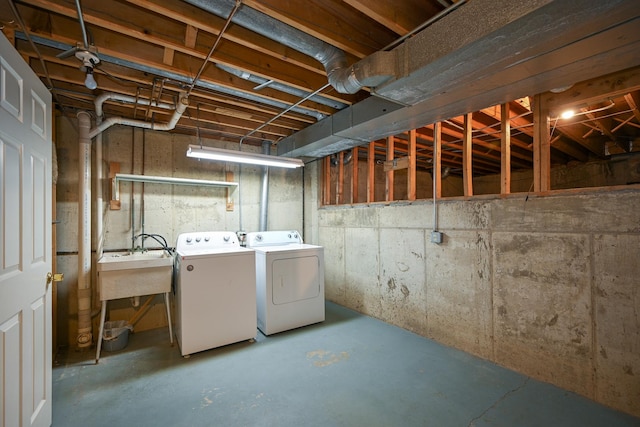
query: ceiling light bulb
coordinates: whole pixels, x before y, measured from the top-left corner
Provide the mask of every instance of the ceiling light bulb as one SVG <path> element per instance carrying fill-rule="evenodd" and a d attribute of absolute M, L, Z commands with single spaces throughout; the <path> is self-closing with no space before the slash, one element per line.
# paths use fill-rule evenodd
<path fill-rule="evenodd" d="M 95 90 L 97 87 L 97 83 L 94 78 L 93 73 L 93 69 L 89 67 L 87 67 L 86 75 L 85 84 L 86 87 L 91 90 Z"/>
<path fill-rule="evenodd" d="M 575 114 L 576 113 L 572 110 L 567 110 L 563 112 L 562 111 L 561 118 L 566 119 L 572 118 Z"/>

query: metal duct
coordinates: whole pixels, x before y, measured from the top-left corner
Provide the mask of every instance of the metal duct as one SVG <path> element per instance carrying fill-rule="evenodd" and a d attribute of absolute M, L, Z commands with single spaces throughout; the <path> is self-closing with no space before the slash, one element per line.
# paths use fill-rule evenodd
<path fill-rule="evenodd" d="M 221 64 L 216 64 L 217 67 L 227 72 L 243 79 L 257 84 L 263 87 L 267 87 L 302 98 L 308 96 L 309 92 L 291 87 L 287 85 L 245 72 L 229 66 Z M 348 105 L 336 100 L 333 100 L 319 95 L 308 98 L 308 99 L 317 103 L 331 107 L 339 110 L 347 107 Z"/>
<path fill-rule="evenodd" d="M 577 0 L 569 2 L 545 0 L 518 2 L 507 0 L 474 0 L 444 17 L 394 49 L 397 53 L 398 76 L 393 80 L 375 88 L 374 95 L 298 132 L 279 141 L 277 147 L 277 155 L 296 157 L 322 157 L 394 134 L 533 94 L 564 86 L 638 65 L 640 11 L 635 0 Z"/>
<path fill-rule="evenodd" d="M 343 51 L 323 41 L 254 9 L 243 5 L 234 15 L 232 21 L 237 24 L 300 52 L 310 56 L 317 60 L 324 66 L 330 84 L 340 93 L 352 94 L 367 86 L 374 87 L 388 80 L 394 76 L 395 66 L 395 52 L 378 52 L 351 66 L 347 64 L 346 56 Z M 221 17 L 226 18 L 234 6 L 234 0 L 183 0 L 186 2 Z"/>
<path fill-rule="evenodd" d="M 289 104 L 266 97 L 234 89 L 205 81 L 199 80 L 195 86 L 204 89 L 213 91 L 234 97 L 250 100 L 264 105 L 268 105 L 281 110 L 288 108 Z M 100 53 L 98 56 L 102 62 L 115 64 L 121 66 L 162 77 L 167 78 L 173 81 L 189 85 L 193 82 L 191 78 L 179 74 L 140 64 L 118 58 Z M 63 50 L 70 50 L 73 46 L 37 36 L 31 36 L 32 40 L 37 44 Z M 290 110 L 297 113 L 315 118 L 317 120 L 321 120 L 327 116 L 321 112 L 298 106 Z M 27 40 L 26 36 L 23 32 L 17 31 L 15 33 L 16 38 L 22 40 Z"/>

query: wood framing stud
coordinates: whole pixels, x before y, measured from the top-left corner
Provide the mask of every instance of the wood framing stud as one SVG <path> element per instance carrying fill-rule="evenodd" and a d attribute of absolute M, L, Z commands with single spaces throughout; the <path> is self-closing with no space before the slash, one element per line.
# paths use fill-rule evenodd
<path fill-rule="evenodd" d="M 195 48 L 198 31 L 198 28 L 195 27 L 191 25 L 187 25 L 186 27 L 185 36 L 185 46 L 189 48 L 193 49 Z"/>
<path fill-rule="evenodd" d="M 110 203 L 110 210 L 121 210 L 121 204 L 120 200 L 116 200 L 115 197 L 114 185 L 115 179 L 116 174 L 120 172 L 120 162 L 109 162 L 109 171 L 108 175 L 109 179 L 110 187 L 112 191 Z"/>
<path fill-rule="evenodd" d="M 510 103 L 505 103 L 501 105 L 501 183 L 501 194 L 510 194 L 511 182 L 511 138 L 510 115 Z"/>
<path fill-rule="evenodd" d="M 409 130 L 408 158 L 407 191 L 407 199 L 411 201 L 416 200 L 417 186 L 416 179 L 416 129 Z"/>
<path fill-rule="evenodd" d="M 391 160 L 384 161 L 383 168 L 385 172 L 405 169 L 409 168 L 410 160 L 409 156 L 404 156 L 406 157 L 395 158 Z"/>
<path fill-rule="evenodd" d="M 368 166 L 367 181 L 367 202 L 371 203 L 375 201 L 375 185 L 374 187 L 375 179 L 375 142 L 373 141 L 369 143 L 368 148 L 367 162 Z"/>
<path fill-rule="evenodd" d="M 442 151 L 441 147 L 442 143 L 442 123 L 437 121 L 434 125 L 433 137 L 434 143 L 433 168 L 433 172 L 432 177 L 434 181 L 434 188 L 435 198 L 442 198 L 441 167 L 441 157 Z"/>
<path fill-rule="evenodd" d="M 390 201 L 394 200 L 394 169 L 386 171 L 385 201 Z M 387 163 L 394 160 L 394 137 L 390 135 L 387 139 L 387 151 L 386 155 Z"/>
<path fill-rule="evenodd" d="M 230 212 L 234 211 L 234 200 L 232 196 L 233 189 L 228 187 L 227 189 L 226 187 L 226 211 Z M 234 182 L 234 173 L 231 171 L 226 171 L 226 181 L 229 182 Z"/>
<path fill-rule="evenodd" d="M 534 140 L 533 144 L 534 164 L 534 192 L 545 192 L 550 190 L 550 140 L 551 138 L 550 133 L 549 110 L 546 104 L 540 95 L 535 95 L 533 104 L 534 122 Z"/>
<path fill-rule="evenodd" d="M 172 67 L 174 58 L 175 50 L 170 48 L 165 48 L 164 50 L 163 59 L 163 63 Z"/>
<path fill-rule="evenodd" d="M 473 140 L 472 133 L 473 129 L 472 122 L 472 113 L 468 113 L 464 115 L 463 122 L 463 145 L 462 149 L 463 155 L 463 178 L 464 196 L 473 196 L 473 164 L 472 160 L 473 154 Z"/>
<path fill-rule="evenodd" d="M 358 160 L 359 154 L 359 149 L 357 146 L 352 149 L 352 180 L 351 199 L 351 203 L 358 203 L 359 195 L 359 178 L 358 174 L 359 168 L 359 164 Z"/>
<path fill-rule="evenodd" d="M 336 198 L 336 204 L 344 204 L 344 152 L 340 152 L 338 155 L 338 179 L 336 185 L 337 185 Z"/>
<path fill-rule="evenodd" d="M 330 156 L 324 157 L 323 166 L 323 177 L 324 175 L 323 184 L 323 205 L 327 205 L 331 204 L 331 171 Z"/>

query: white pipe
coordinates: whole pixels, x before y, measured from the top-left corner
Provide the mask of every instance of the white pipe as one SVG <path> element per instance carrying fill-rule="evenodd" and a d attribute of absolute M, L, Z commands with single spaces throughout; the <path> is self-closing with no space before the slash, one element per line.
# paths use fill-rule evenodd
<path fill-rule="evenodd" d="M 116 124 L 119 124 L 148 129 L 161 131 L 172 130 L 188 106 L 188 97 L 184 94 L 180 94 L 179 102 L 175 108 L 174 113 L 169 122 L 165 123 L 156 124 L 140 120 L 128 119 L 121 117 L 112 117 L 102 122 L 90 131 L 89 137 L 93 138 L 108 128 Z M 147 105 L 153 104 L 163 108 L 167 107 L 174 108 L 171 104 L 156 103 L 145 100 L 136 100 L 136 98 L 113 94 L 105 94 L 95 99 L 96 113 L 100 118 L 102 115 L 102 104 L 108 99 L 115 99 L 121 101 L 134 103 L 136 102 Z"/>
<path fill-rule="evenodd" d="M 97 238 L 96 259 L 100 259 L 103 253 L 104 241 L 103 230 L 104 226 L 103 221 L 104 208 L 103 203 L 103 184 L 102 145 L 102 132 L 96 136 L 96 174 L 97 178 L 96 195 L 96 206 L 97 210 L 96 215 L 96 234 Z M 96 124 L 100 125 L 102 119 L 99 115 L 96 119 Z"/>
<path fill-rule="evenodd" d="M 89 347 L 92 343 L 91 302 L 91 139 L 89 135 L 91 123 L 89 113 L 82 111 L 77 114 L 79 129 L 79 186 L 78 209 L 78 326 L 77 344 L 79 348 Z"/>
<path fill-rule="evenodd" d="M 141 121 L 118 118 L 101 121 L 103 113 L 102 106 L 106 100 L 111 99 L 126 102 L 136 102 L 148 105 L 152 104 L 164 108 L 174 108 L 169 104 L 157 103 L 146 100 L 136 100 L 135 98 L 111 93 L 107 93 L 96 98 L 95 107 L 98 118 L 96 122 L 97 127 L 91 130 L 91 122 L 89 113 L 81 111 L 77 114 L 79 129 L 79 189 L 78 212 L 78 327 L 77 344 L 79 348 L 89 347 L 92 343 L 91 300 L 91 276 L 92 272 L 91 245 L 91 139 L 96 136 L 96 148 L 97 174 L 98 180 L 96 196 L 97 206 L 97 255 L 101 256 L 103 248 L 103 227 L 102 162 L 102 132 L 109 127 L 116 123 L 128 124 L 139 127 L 145 127 L 156 130 L 172 130 L 188 106 L 188 99 L 184 94 L 180 95 L 179 102 L 170 121 L 164 124 L 154 125 Z"/>
<path fill-rule="evenodd" d="M 103 104 L 108 100 L 113 100 L 128 103 L 135 103 L 145 105 L 150 105 L 165 109 L 175 109 L 174 105 L 166 103 L 159 103 L 152 100 L 136 98 L 131 96 L 107 92 L 100 95 L 96 98 L 94 102 L 97 116 L 102 118 L 103 112 Z"/>

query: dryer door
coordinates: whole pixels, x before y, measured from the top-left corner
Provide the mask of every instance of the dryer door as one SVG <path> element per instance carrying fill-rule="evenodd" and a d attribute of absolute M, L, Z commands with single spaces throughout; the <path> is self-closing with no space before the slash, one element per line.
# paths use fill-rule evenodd
<path fill-rule="evenodd" d="M 272 262 L 272 300 L 274 305 L 286 304 L 289 303 L 317 297 L 320 293 L 320 276 L 319 272 L 320 262 L 318 255 L 274 259 Z"/>

